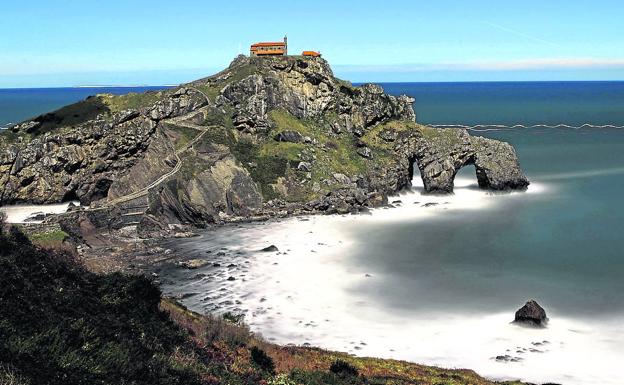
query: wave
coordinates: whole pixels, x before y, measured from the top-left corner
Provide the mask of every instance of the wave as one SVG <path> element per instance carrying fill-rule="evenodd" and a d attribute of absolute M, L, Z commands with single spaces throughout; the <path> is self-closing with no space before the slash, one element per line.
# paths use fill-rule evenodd
<path fill-rule="evenodd" d="M 500 124 L 478 124 L 474 125 L 454 124 L 432 124 L 431 127 L 442 128 L 458 128 L 480 132 L 489 131 L 521 129 L 545 128 L 556 129 L 582 129 L 586 128 L 603 129 L 624 129 L 623 125 L 610 124 L 598 125 L 587 123 L 576 125 L 565 124 L 561 123 L 562 124 L 535 124 L 531 125 L 519 124 L 510 125 Z"/>
<path fill-rule="evenodd" d="M 244 233 L 239 227 L 225 228 L 195 239 L 176 243 L 176 247 L 186 243 L 188 248 L 176 250 L 183 253 L 227 249 L 229 254 L 218 269 L 207 267 L 200 271 L 208 275 L 198 278 L 196 270 L 182 280 L 173 279 L 163 287 L 167 294 L 186 296 L 183 302 L 193 310 L 243 313 L 252 330 L 277 343 L 307 344 L 357 355 L 398 359 L 445 367 L 467 367 L 496 380 L 520 379 L 537 383 L 548 381 L 570 384 L 614 385 L 623 383 L 618 364 L 624 357 L 620 347 L 624 340 L 621 318 L 585 320 L 569 318 L 550 310 L 551 321 L 546 329 L 524 328 L 511 324 L 514 307 L 486 312 L 466 312 L 450 309 L 440 312 L 406 308 L 400 311 L 373 300 L 362 287 L 373 285 L 391 293 L 397 278 L 382 269 L 356 261 L 355 255 L 361 253 L 369 239 L 366 234 L 379 228 L 363 226 L 367 223 L 411 219 L 428 215 L 441 215 L 445 210 L 483 207 L 490 197 L 496 201 L 525 194 L 491 195 L 474 188 L 476 181 L 471 177 L 462 176 L 456 179 L 455 195 L 437 196 L 424 195 L 416 177 L 412 191 L 401 195 L 402 206 L 391 210 L 377 209 L 369 216 L 316 216 L 246 225 Z M 244 280 L 226 281 L 236 272 L 225 265 L 244 266 Z M 254 252 L 271 244 L 279 245 L 280 253 L 270 254 Z M 434 206 L 422 206 L 427 203 L 439 203 Z M 179 274 L 181 270 L 173 268 L 173 274 Z"/>
<path fill-rule="evenodd" d="M 12 223 L 16 224 L 25 223 L 28 218 L 35 214 L 42 213 L 46 215 L 53 214 L 58 214 L 65 213 L 68 209 L 70 203 L 79 206 L 81 202 L 75 201 L 67 202 L 55 204 L 31 205 L 19 205 L 1 206 L 0 211 L 5 213 L 7 217 L 7 223 Z M 31 223 L 42 223 L 41 219 L 36 221 L 28 221 Z"/>

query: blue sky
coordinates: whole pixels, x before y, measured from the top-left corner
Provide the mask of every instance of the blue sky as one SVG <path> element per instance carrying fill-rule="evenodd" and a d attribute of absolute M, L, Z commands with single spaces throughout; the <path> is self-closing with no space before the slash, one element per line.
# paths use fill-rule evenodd
<path fill-rule="evenodd" d="M 247 53 L 249 44 L 257 41 L 278 40 L 288 33 L 290 53 L 306 49 L 320 50 L 339 76 L 352 81 L 471 81 L 504 80 L 624 80 L 624 2 L 620 0 L 568 1 L 557 0 L 493 1 L 481 0 L 341 1 L 335 0 L 291 1 L 124 0 L 93 1 L 75 0 L 8 0 L 0 4 L 0 87 L 69 86 L 91 84 L 131 85 L 136 84 L 174 84 L 210 74 L 224 67 L 240 52 Z"/>

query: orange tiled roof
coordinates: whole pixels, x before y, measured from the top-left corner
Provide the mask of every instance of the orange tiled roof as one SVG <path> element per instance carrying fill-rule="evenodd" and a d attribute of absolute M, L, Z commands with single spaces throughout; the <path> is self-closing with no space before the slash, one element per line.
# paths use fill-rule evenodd
<path fill-rule="evenodd" d="M 259 42 L 261 43 L 256 43 L 251 45 L 251 47 L 270 46 L 283 46 L 287 45 L 283 42 Z"/>

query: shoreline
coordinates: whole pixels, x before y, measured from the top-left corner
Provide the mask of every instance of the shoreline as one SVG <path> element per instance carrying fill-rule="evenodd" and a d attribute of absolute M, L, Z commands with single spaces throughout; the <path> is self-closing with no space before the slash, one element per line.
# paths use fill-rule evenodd
<path fill-rule="evenodd" d="M 561 377 L 562 372 L 547 371 L 553 360 L 546 357 L 571 359 L 568 346 L 577 346 L 574 341 L 584 341 L 599 329 L 602 322 L 592 325 L 551 312 L 552 322 L 546 330 L 529 330 L 511 324 L 515 303 L 493 313 L 466 314 L 452 309 L 436 314 L 410 316 L 407 310 L 394 314 L 356 294 L 357 287 L 392 278 L 364 266 L 354 269 L 353 265 L 344 263 L 345 258 L 354 252 L 343 232 L 366 221 L 403 220 L 396 215 L 408 205 L 404 202 L 402 208 L 373 210 L 373 216 L 316 216 L 309 218 L 290 218 L 237 226 L 227 226 L 201 233 L 200 237 L 177 242 L 173 240 L 165 241 L 163 246 L 182 256 L 182 260 L 209 259 L 209 264 L 190 269 L 174 264 L 157 272 L 165 293 L 176 298 L 193 310 L 208 314 L 243 313 L 252 330 L 264 335 L 273 343 L 320 347 L 351 354 L 401 360 L 445 367 L 468 367 L 490 379 L 505 380 L 522 377 L 526 381 L 559 381 L 566 384 L 609 383 L 609 378 L 589 381 Z M 271 244 L 277 245 L 279 251 L 270 254 L 258 251 Z M 470 356 L 459 346 L 479 347 Z M 430 206 L 429 211 L 446 211 L 450 208 Z M 609 370 L 609 364 L 601 364 L 598 372 Z M 406 346 L 391 346 L 401 340 L 408 341 Z"/>

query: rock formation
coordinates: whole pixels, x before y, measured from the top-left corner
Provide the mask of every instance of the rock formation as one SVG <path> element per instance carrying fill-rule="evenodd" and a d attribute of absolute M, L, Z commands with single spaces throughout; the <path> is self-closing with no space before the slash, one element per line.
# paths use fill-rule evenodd
<path fill-rule="evenodd" d="M 213 76 L 164 91 L 119 96 L 99 95 L 15 126 L 0 135 L 0 204 L 19 202 L 50 203 L 76 199 L 92 208 L 72 215 L 89 216 L 92 222 L 114 228 L 132 225 L 148 230 L 162 229 L 171 224 L 203 225 L 207 223 L 310 211 L 347 213 L 386 203 L 386 196 L 410 185 L 416 163 L 428 192 L 452 192 L 454 176 L 461 167 L 474 163 L 480 187 L 497 190 L 525 188 L 529 183 L 520 169 L 514 149 L 507 143 L 471 136 L 465 130 L 432 128 L 417 124 L 411 97 L 386 95 L 381 87 L 370 84 L 357 87 L 334 77 L 326 60 L 309 57 L 248 57 L 240 56 L 225 70 Z"/>
<path fill-rule="evenodd" d="M 545 310 L 534 300 L 530 300 L 521 308 L 515 313 L 515 317 L 514 322 L 517 323 L 526 324 L 531 326 L 544 327 L 548 320 Z"/>

